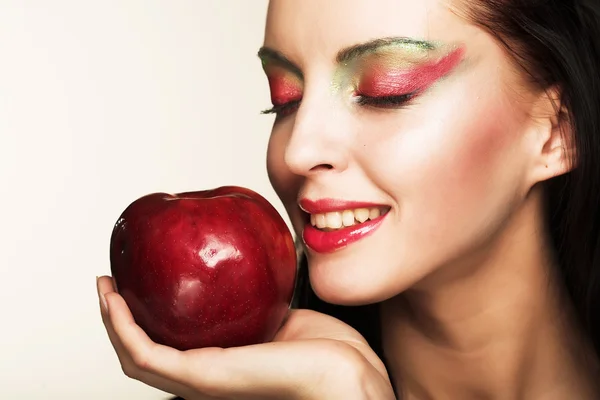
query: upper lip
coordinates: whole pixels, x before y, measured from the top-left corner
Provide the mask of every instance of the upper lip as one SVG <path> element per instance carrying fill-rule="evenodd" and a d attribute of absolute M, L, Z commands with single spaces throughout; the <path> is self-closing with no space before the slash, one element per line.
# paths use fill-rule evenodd
<path fill-rule="evenodd" d="M 363 201 L 350 201 L 339 199 L 328 198 L 313 200 L 302 198 L 297 202 L 302 210 L 309 214 L 324 214 L 330 212 L 340 212 L 346 210 L 353 210 L 363 208 L 374 208 L 389 207 L 387 205 Z"/>

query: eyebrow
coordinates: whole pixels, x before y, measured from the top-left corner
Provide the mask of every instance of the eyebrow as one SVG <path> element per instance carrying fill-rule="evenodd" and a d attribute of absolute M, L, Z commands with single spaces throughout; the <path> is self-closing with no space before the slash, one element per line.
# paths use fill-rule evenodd
<path fill-rule="evenodd" d="M 399 46 L 397 47 L 408 46 L 424 51 L 431 51 L 436 49 L 437 45 L 432 42 L 405 37 L 386 37 L 372 40 L 345 48 L 339 51 L 336 57 L 336 62 L 339 64 L 347 63 L 366 54 L 380 50 L 381 48 Z M 258 50 L 258 57 L 262 60 L 263 64 L 269 61 L 273 61 L 283 66 L 299 76 L 303 75 L 301 69 L 294 63 L 277 50 L 264 46 Z"/>
<path fill-rule="evenodd" d="M 281 53 L 278 51 L 268 47 L 261 47 L 258 52 L 258 56 L 261 60 L 264 65 L 268 61 L 272 61 L 280 64 L 295 74 L 299 76 L 303 76 L 302 72 L 300 68 Z"/>

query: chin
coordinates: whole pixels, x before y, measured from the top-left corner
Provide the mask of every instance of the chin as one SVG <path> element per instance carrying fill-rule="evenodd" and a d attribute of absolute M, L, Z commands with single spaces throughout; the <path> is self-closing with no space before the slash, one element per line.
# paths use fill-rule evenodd
<path fill-rule="evenodd" d="M 313 256 L 308 252 L 308 261 L 310 282 L 313 290 L 320 299 L 331 304 L 346 306 L 359 306 L 378 303 L 391 298 L 401 293 L 410 286 L 410 281 L 403 279 L 390 279 L 390 276 L 398 276 L 383 264 L 373 260 L 372 265 L 377 265 L 377 270 L 364 268 L 364 264 L 355 258 L 346 261 L 342 259 L 326 260 L 318 256 Z"/>

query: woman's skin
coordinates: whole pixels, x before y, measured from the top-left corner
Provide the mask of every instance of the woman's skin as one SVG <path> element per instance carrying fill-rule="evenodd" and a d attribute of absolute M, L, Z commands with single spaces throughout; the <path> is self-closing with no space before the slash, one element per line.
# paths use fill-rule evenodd
<path fill-rule="evenodd" d="M 387 213 L 378 229 L 358 241 L 330 253 L 307 246 L 311 285 L 324 301 L 345 305 L 381 303 L 384 353 L 389 364 L 388 371 L 356 331 L 331 317 L 307 310 L 294 310 L 273 343 L 230 349 L 205 349 L 182 352 L 153 343 L 135 323 L 122 298 L 115 292 L 109 276 L 98 279 L 103 320 L 126 375 L 190 400 L 215 398 L 230 399 L 282 398 L 297 399 L 393 399 L 390 380 L 400 387 L 406 399 L 593 399 L 593 379 L 586 355 L 590 353 L 570 317 L 572 313 L 553 272 L 553 256 L 544 219 L 542 182 L 569 171 L 572 152 L 569 127 L 557 123 L 560 106 L 553 101 L 560 88 L 548 93 L 533 89 L 494 37 L 457 15 L 463 4 L 434 0 L 271 0 L 261 56 L 277 115 L 268 149 L 268 174 L 290 217 L 296 233 L 300 238 L 310 217 L 299 207 L 299 200 L 333 199 L 374 203 Z"/>
<path fill-rule="evenodd" d="M 312 287 L 323 300 L 339 304 L 362 304 L 382 301 L 384 346 L 394 381 L 411 392 L 413 398 L 584 399 L 592 382 L 581 356 L 580 338 L 568 317 L 570 311 L 551 272 L 553 260 L 542 209 L 542 188 L 538 183 L 569 171 L 569 137 L 561 135 L 551 95 L 533 89 L 493 37 L 459 17 L 448 4 L 440 0 L 377 0 L 300 1 L 272 0 L 270 5 L 264 45 L 287 58 L 296 68 L 290 68 L 270 56 L 264 64 L 267 75 L 274 71 L 282 79 L 301 71 L 295 90 L 303 95 L 299 107 L 281 116 L 274 124 L 268 154 L 268 168 L 272 184 L 285 205 L 298 235 L 302 235 L 306 218 L 297 200 L 330 198 L 375 203 L 390 207 L 389 215 L 375 233 L 330 255 L 307 250 Z M 374 62 L 372 52 L 347 71 L 335 61 L 339 51 L 377 38 L 402 37 L 437 42 L 450 47 L 431 57 L 441 57 L 457 48 L 464 51 L 461 62 L 401 109 L 384 109 L 357 105 L 352 98 L 360 94 L 361 78 L 382 65 L 399 65 L 401 69 L 379 79 L 388 82 L 413 68 L 408 61 L 416 51 L 384 46 Z M 341 74 L 349 75 L 341 87 L 330 84 Z M 278 94 L 278 80 L 271 79 L 272 94 Z"/>

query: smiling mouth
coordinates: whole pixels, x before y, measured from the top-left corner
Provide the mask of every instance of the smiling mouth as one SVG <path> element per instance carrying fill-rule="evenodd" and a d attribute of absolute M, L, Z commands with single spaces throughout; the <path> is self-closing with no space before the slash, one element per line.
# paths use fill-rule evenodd
<path fill-rule="evenodd" d="M 310 216 L 310 224 L 319 230 L 329 232 L 339 230 L 344 228 L 356 226 L 383 216 L 390 211 L 390 207 L 382 206 L 381 207 L 361 208 L 314 214 L 306 214 Z"/>

